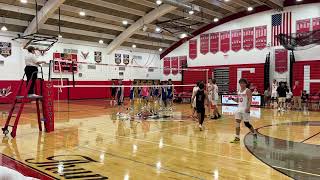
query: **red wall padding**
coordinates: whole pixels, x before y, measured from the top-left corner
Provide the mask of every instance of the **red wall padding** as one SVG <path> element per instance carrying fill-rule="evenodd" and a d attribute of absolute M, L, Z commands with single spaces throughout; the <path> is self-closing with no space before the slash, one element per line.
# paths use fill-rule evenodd
<path fill-rule="evenodd" d="M 293 67 L 293 81 L 297 81 L 296 80 L 300 81 L 300 84 L 303 85 L 304 83 L 304 67 L 305 65 L 309 65 L 310 67 L 310 79 L 320 79 L 320 61 L 298 61 L 300 62 L 296 62 Z M 311 83 L 310 86 L 310 93 L 312 94 L 319 93 L 320 89 L 320 83 Z"/>
<path fill-rule="evenodd" d="M 203 81 L 206 82 L 206 71 L 192 71 L 192 68 L 189 68 L 190 70 L 183 71 L 183 83 L 184 85 L 195 84 L 199 81 Z M 183 87 L 183 91 L 186 92 L 192 92 L 193 86 L 185 86 L 187 87 Z M 200 67 L 203 68 L 205 67 Z"/>

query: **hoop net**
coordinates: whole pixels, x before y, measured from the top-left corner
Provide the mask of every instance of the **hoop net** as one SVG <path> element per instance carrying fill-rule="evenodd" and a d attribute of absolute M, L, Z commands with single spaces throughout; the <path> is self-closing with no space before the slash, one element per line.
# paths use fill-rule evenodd
<path fill-rule="evenodd" d="M 313 31 L 300 33 L 284 34 L 280 34 L 277 36 L 276 37 L 280 40 L 280 44 L 285 48 L 289 50 L 295 50 L 293 51 L 309 49 L 315 46 L 320 45 L 320 30 L 315 30 Z"/>

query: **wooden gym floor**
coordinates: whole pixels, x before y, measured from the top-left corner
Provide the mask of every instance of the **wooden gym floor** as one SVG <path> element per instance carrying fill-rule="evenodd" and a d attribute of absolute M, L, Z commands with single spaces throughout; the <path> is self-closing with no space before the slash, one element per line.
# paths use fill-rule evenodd
<path fill-rule="evenodd" d="M 319 151 L 320 137 L 320 112 L 304 112 L 292 111 L 280 113 L 271 109 L 253 109 L 252 121 L 255 128 L 260 128 L 257 144 L 252 143 L 252 137 L 242 124 L 241 139 L 241 144 L 232 144 L 228 142 L 234 138 L 234 119 L 233 112 L 235 108 L 231 106 L 222 107 L 224 114 L 222 119 L 215 121 L 206 119 L 204 131 L 200 132 L 196 124 L 190 117 L 192 108 L 187 104 L 179 104 L 175 106 L 172 118 L 153 120 L 132 121 L 116 119 L 117 108 L 112 108 L 106 100 L 81 100 L 77 101 L 55 103 L 56 114 L 55 133 L 38 133 L 34 104 L 27 105 L 19 125 L 16 139 L 3 137 L 0 147 L 0 165 L 9 167 L 26 174 L 32 174 L 41 179 L 110 179 L 138 180 L 145 179 L 186 179 L 231 180 L 235 179 L 256 180 L 264 179 L 285 180 L 294 178 L 307 180 L 320 179 L 320 155 Z M 0 105 L 0 112 L 9 111 L 9 105 Z M 6 114 L 2 113 L 1 124 L 5 122 Z"/>

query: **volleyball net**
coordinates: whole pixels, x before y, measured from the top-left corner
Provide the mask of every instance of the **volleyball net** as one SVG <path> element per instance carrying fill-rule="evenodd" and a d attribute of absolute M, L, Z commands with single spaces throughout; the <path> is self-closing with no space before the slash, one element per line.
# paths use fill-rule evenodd
<path fill-rule="evenodd" d="M 176 68 L 167 68 L 152 66 L 147 67 L 132 65 L 121 65 L 78 61 L 71 54 L 67 57 L 59 58 L 55 58 L 44 71 L 48 73 L 49 80 L 54 81 L 54 87 L 58 89 L 60 94 L 64 94 L 68 93 L 68 98 L 75 99 L 111 98 L 112 93 L 111 89 L 120 87 L 124 88 L 124 97 L 130 97 L 130 89 L 139 89 L 145 87 L 150 89 L 149 95 L 152 96 L 152 89 L 161 88 L 173 87 L 175 97 L 181 96 L 184 97 L 191 96 L 192 90 L 198 81 L 199 82 L 207 83 L 209 78 L 208 69 L 192 68 L 184 68 L 180 67 Z M 170 79 L 172 83 L 167 84 Z"/>

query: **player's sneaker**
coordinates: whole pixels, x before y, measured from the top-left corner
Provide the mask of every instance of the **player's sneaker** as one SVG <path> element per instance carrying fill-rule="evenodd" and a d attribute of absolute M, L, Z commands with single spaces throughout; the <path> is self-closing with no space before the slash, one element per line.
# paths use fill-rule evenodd
<path fill-rule="evenodd" d="M 230 143 L 234 143 L 235 144 L 240 143 L 240 138 L 236 137 L 235 138 L 232 142 L 231 140 Z"/>
<path fill-rule="evenodd" d="M 204 130 L 203 129 L 203 127 L 200 123 L 199 126 L 200 131 Z"/>

